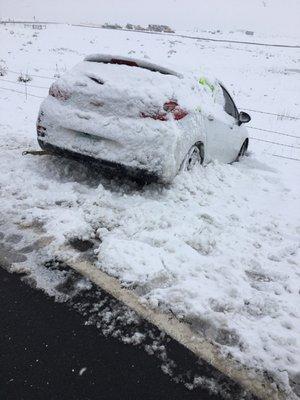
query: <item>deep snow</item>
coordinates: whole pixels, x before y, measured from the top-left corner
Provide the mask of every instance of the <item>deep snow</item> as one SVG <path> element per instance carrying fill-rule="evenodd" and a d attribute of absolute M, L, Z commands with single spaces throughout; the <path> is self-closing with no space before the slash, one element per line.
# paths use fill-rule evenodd
<path fill-rule="evenodd" d="M 266 370 L 287 388 L 300 372 L 299 335 L 300 330 L 299 299 L 299 162 L 269 155 L 300 159 L 299 138 L 249 130 L 255 138 L 281 143 L 285 146 L 251 140 L 250 156 L 232 165 L 213 163 L 179 175 L 171 186 L 152 185 L 140 190 L 130 183 L 110 182 L 76 163 L 50 156 L 20 156 L 23 150 L 36 147 L 35 122 L 41 98 L 28 96 L 10 90 L 25 92 L 24 83 L 17 83 L 18 73 L 27 73 L 33 78 L 27 85 L 28 94 L 44 97 L 52 77 L 81 60 L 87 53 L 104 52 L 134 54 L 161 63 L 167 59 L 175 64 L 209 70 L 221 79 L 233 91 L 236 102 L 246 108 L 273 112 L 285 116 L 279 117 L 253 113 L 252 126 L 277 131 L 299 137 L 299 120 L 287 117 L 299 116 L 299 55 L 298 50 L 254 47 L 245 45 L 221 44 L 130 33 L 70 27 L 50 27 L 39 33 L 16 26 L 1 27 L 1 63 L 8 71 L 0 80 L 1 122 L 0 195 L 1 245 L 11 261 L 18 262 L 18 268 L 30 269 L 39 286 L 54 294 L 60 276 L 46 273 L 42 263 L 56 255 L 63 258 L 74 254 L 73 250 L 64 248 L 70 238 L 77 237 L 94 240 L 98 267 L 119 278 L 141 296 L 141 300 L 172 313 L 190 323 L 192 327 L 220 345 L 225 356 L 229 353 L 248 366 Z"/>

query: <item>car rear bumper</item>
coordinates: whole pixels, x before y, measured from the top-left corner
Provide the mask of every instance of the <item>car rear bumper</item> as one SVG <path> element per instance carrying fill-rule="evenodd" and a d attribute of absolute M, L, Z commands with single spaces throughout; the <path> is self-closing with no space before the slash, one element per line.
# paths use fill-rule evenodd
<path fill-rule="evenodd" d="M 38 143 L 42 149 L 50 153 L 69 158 L 74 159 L 90 166 L 100 171 L 105 176 L 110 178 L 115 177 L 121 178 L 126 177 L 131 179 L 139 183 L 145 183 L 160 182 L 161 178 L 156 174 L 139 168 L 135 168 L 123 165 L 119 163 L 109 161 L 96 158 L 56 146 L 46 142 L 45 140 L 38 139 Z"/>
<path fill-rule="evenodd" d="M 41 106 L 37 124 L 37 135 L 39 140 L 53 148 L 62 149 L 65 153 L 81 155 L 86 159 L 93 159 L 98 160 L 104 165 L 124 165 L 128 171 L 147 171 L 148 176 L 157 176 L 162 182 L 170 182 L 176 175 L 180 167 L 178 159 L 175 155 L 177 151 L 178 143 L 182 136 L 182 129 L 173 121 L 164 122 L 153 120 L 149 118 L 132 118 L 121 116 L 106 116 L 92 111 L 84 112 L 71 105 L 60 104 L 57 100 L 48 96 Z"/>

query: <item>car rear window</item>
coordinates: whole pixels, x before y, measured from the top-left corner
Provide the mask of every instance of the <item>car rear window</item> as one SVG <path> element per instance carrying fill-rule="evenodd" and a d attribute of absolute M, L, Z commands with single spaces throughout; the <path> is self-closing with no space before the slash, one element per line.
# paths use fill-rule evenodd
<path fill-rule="evenodd" d="M 90 55 L 85 58 L 85 61 L 103 63 L 107 64 L 124 65 L 146 69 L 150 71 L 157 72 L 166 75 L 171 75 L 181 77 L 181 75 L 176 72 L 166 68 L 141 60 L 137 60 L 124 57 L 120 57 L 103 55 Z"/>

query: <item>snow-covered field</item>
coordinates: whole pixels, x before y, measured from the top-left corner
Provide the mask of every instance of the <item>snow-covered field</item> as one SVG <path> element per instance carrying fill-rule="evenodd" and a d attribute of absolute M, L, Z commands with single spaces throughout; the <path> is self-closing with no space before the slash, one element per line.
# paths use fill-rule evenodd
<path fill-rule="evenodd" d="M 227 43 L 220 43 L 156 35 L 66 26 L 50 26 L 39 32 L 20 25 L 0 26 L 1 43 L 0 64 L 5 73 L 0 79 L 0 197 L 0 249 L 7 262 L 17 262 L 18 268 L 30 270 L 38 286 L 55 295 L 59 278 L 44 268 L 44 263 L 56 256 L 62 259 L 74 256 L 74 250 L 66 245 L 74 238 L 91 240 L 94 245 L 94 258 L 100 268 L 119 279 L 152 307 L 172 313 L 219 346 L 225 357 L 230 354 L 246 366 L 266 371 L 287 390 L 300 382 L 299 246 L 300 224 L 299 202 L 300 196 L 300 112 L 299 49 L 267 47 Z M 76 162 L 49 156 L 21 156 L 24 150 L 37 149 L 35 123 L 40 104 L 55 76 L 61 74 L 89 54 L 102 52 L 129 55 L 196 69 L 202 77 L 206 71 L 219 77 L 231 91 L 239 108 L 273 113 L 277 115 L 248 111 L 253 116 L 250 126 L 275 132 L 248 129 L 251 137 L 250 154 L 239 163 L 228 165 L 214 163 L 196 169 L 191 173 L 181 173 L 170 186 L 151 185 L 141 189 L 128 182 L 109 181 Z M 33 79 L 26 84 L 17 82 L 21 73 L 29 75 Z"/>

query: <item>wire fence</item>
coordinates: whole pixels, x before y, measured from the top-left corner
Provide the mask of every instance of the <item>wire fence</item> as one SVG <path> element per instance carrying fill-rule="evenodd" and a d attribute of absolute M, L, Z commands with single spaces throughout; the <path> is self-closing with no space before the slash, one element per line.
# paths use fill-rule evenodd
<path fill-rule="evenodd" d="M 54 77 L 52 77 L 41 75 L 30 74 L 32 73 L 28 74 L 33 77 L 37 77 L 38 78 L 52 80 L 57 79 Z M 10 72 L 14 74 L 21 75 L 22 72 L 21 71 L 19 72 L 8 69 L 6 70 L 9 72 Z"/>
<path fill-rule="evenodd" d="M 296 161 L 300 161 L 300 159 L 296 158 L 289 157 L 276 154 L 266 153 L 269 155 L 280 158 L 291 160 Z"/>
<path fill-rule="evenodd" d="M 29 87 L 31 87 L 35 88 L 44 89 L 48 90 L 49 88 L 50 87 L 42 86 L 32 85 L 31 83 L 19 81 L 12 81 L 4 79 L 0 79 L 0 82 L 4 81 L 5 82 L 12 83 L 10 84 L 23 85 L 21 84 L 25 85 L 25 84 Z"/>
<path fill-rule="evenodd" d="M 5 82 L 18 85 L 23 85 L 25 91 L 16 90 L 11 88 L 0 87 L 0 90 L 3 90 L 17 93 L 22 94 L 27 98 L 27 96 L 43 99 L 45 98 L 45 96 L 41 96 L 26 92 L 28 87 L 48 90 L 50 87 L 34 85 L 30 83 L 26 82 L 13 81 L 5 79 L 1 77 L 0 82 Z M 267 143 L 283 147 L 300 150 L 300 147 L 270 140 L 263 139 L 251 136 L 250 138 L 253 140 Z M 279 135 L 293 138 L 300 139 L 300 137 L 296 135 L 257 127 L 250 126 L 247 128 L 251 129 L 271 133 Z M 243 108 L 244 110 L 249 111 L 275 116 L 282 118 L 293 119 L 297 120 L 300 119 L 299 117 L 285 115 L 267 112 L 258 110 Z M 300 161 L 300 159 L 272 154 L 269 155 L 292 160 Z M 56 79 L 45 76 L 30 74 L 30 76 L 36 77 L 44 79 Z M 15 71 L 9 70 L 7 71 L 20 75 L 22 74 Z"/>
<path fill-rule="evenodd" d="M 46 97 L 44 96 L 40 96 L 29 93 L 26 93 L 22 91 L 6 88 L 0 87 L 0 90 L 4 90 L 14 92 L 21 94 L 25 96 L 30 96 L 38 98 L 43 99 Z"/>
<path fill-rule="evenodd" d="M 295 149 L 300 149 L 300 147 L 291 145 L 285 144 L 278 142 L 271 141 L 263 139 L 253 137 L 249 137 L 253 140 L 264 142 L 272 144 Z"/>
<path fill-rule="evenodd" d="M 258 113 L 265 114 L 269 115 L 276 116 L 279 118 L 287 119 L 291 119 L 300 120 L 300 117 L 292 116 L 288 115 L 280 114 L 264 111 L 252 109 L 250 109 L 243 107 L 239 107 L 242 109 L 246 111 L 248 111 Z"/>
<path fill-rule="evenodd" d="M 281 132 L 265 129 L 251 126 L 250 126 L 248 126 L 249 129 L 253 129 L 261 131 L 270 132 L 268 133 L 273 133 L 284 136 L 300 139 L 300 136 L 298 136 L 294 135 Z"/>
<path fill-rule="evenodd" d="M 300 117 L 298 116 L 287 115 L 270 112 L 266 111 L 253 109 L 249 109 L 245 107 L 238 107 L 243 110 L 248 111 L 263 114 L 275 116 L 279 118 L 288 119 L 300 120 Z M 44 79 L 53 80 L 57 78 L 58 77 L 51 77 L 42 75 L 38 75 L 32 74 L 30 72 L 29 76 Z M 21 71 L 19 72 L 8 69 L 6 70 L 14 74 L 21 75 L 22 72 Z M 6 80 L 2 78 L 1 78 L 1 80 Z M 46 89 L 48 88 L 44 87 L 42 87 Z"/>

